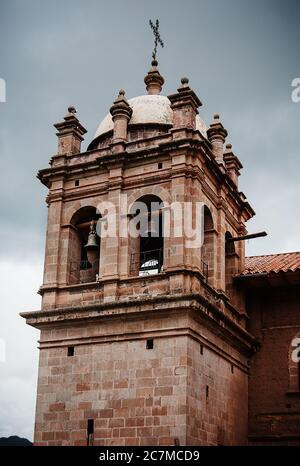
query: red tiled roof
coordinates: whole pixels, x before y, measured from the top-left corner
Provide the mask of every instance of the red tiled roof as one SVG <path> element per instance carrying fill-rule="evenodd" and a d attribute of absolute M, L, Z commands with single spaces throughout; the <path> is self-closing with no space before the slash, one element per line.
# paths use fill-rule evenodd
<path fill-rule="evenodd" d="M 258 256 L 246 257 L 245 264 L 245 269 L 241 275 L 257 274 L 264 273 L 273 273 L 286 272 L 300 270 L 300 252 L 294 252 L 290 253 L 286 253 L 267 255 Z"/>

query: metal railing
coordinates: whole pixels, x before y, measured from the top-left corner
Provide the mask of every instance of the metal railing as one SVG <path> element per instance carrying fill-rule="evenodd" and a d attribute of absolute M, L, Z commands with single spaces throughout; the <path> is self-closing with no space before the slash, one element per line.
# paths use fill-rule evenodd
<path fill-rule="evenodd" d="M 152 250 L 135 253 L 132 253 L 130 257 L 130 273 L 142 276 L 156 274 L 161 272 L 163 267 L 163 248 Z M 99 271 L 99 259 L 93 261 L 85 260 L 75 261 L 71 261 L 70 266 L 69 282 L 74 284 L 79 283 L 96 282 Z M 205 280 L 205 282 L 208 282 L 208 275 L 209 267 L 207 263 L 201 259 L 201 270 Z"/>
<path fill-rule="evenodd" d="M 149 275 L 159 273 L 162 271 L 163 263 L 163 249 L 161 248 L 159 249 L 145 251 L 137 253 L 132 253 L 130 263 L 130 273 L 135 273 L 139 275 Z M 205 282 L 208 282 L 208 275 L 209 267 L 207 263 L 201 259 L 201 270 L 204 277 Z"/>
<path fill-rule="evenodd" d="M 158 249 L 150 250 L 131 254 L 130 265 L 130 272 L 135 273 L 139 275 L 150 275 L 160 273 L 162 269 L 163 263 L 163 249 L 162 248 Z"/>

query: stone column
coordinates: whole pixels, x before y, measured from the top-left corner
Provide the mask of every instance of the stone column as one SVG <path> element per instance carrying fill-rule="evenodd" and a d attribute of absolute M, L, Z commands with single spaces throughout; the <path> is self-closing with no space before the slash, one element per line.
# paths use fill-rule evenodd
<path fill-rule="evenodd" d="M 60 251 L 61 221 L 63 204 L 61 198 L 49 202 L 49 205 L 47 227 L 46 240 L 43 285 L 42 284 L 43 294 L 42 307 L 45 308 L 55 307 L 56 299 L 56 291 L 55 289 L 58 284 L 59 279 L 58 278 L 60 262 Z M 60 183 L 62 186 L 63 182 L 61 179 Z"/>
<path fill-rule="evenodd" d="M 229 176 L 233 182 L 236 187 L 237 189 L 238 187 L 238 178 L 240 174 L 240 171 L 243 167 L 237 156 L 232 152 L 232 145 L 227 143 L 226 148 L 226 149 L 224 153 L 224 159 L 225 167 Z"/>
<path fill-rule="evenodd" d="M 120 275 L 120 226 L 119 222 L 121 193 L 123 176 L 123 170 L 122 166 L 113 166 L 109 168 L 109 188 L 107 200 L 111 208 L 103 219 L 102 224 L 102 229 L 106 228 L 105 222 L 109 221 L 109 216 L 116 216 L 114 218 L 116 229 L 113 236 L 101 237 L 101 249 L 100 272 L 100 279 L 103 284 L 104 282 L 104 301 L 114 301 L 117 299 L 118 291 L 118 282 Z"/>
<path fill-rule="evenodd" d="M 125 144 L 127 140 L 127 128 L 132 114 L 132 110 L 127 101 L 124 90 L 120 90 L 117 98 L 110 109 L 110 112 L 114 123 L 113 140 L 111 147 L 113 152 L 121 152 L 125 150 Z"/>
<path fill-rule="evenodd" d="M 228 134 L 227 131 L 221 123 L 219 115 L 215 113 L 214 119 L 207 131 L 208 138 L 212 145 L 212 152 L 215 158 L 218 163 L 224 165 L 223 154 L 223 147 L 226 138 Z"/>
<path fill-rule="evenodd" d="M 193 90 L 188 86 L 189 80 L 185 77 L 181 79 L 181 86 L 178 88 L 177 93 L 167 96 L 171 102 L 171 107 L 173 111 L 173 132 L 179 129 L 196 129 L 196 116 L 198 113 L 198 107 L 202 106 L 201 102 Z"/>
<path fill-rule="evenodd" d="M 79 121 L 75 115 L 76 111 L 75 107 L 70 106 L 66 115 L 63 122 L 56 123 L 54 126 L 58 131 L 57 133 L 58 139 L 58 155 L 70 155 L 80 153 L 81 149 L 81 143 L 83 140 L 83 135 L 87 132 L 85 128 L 81 125 Z"/>

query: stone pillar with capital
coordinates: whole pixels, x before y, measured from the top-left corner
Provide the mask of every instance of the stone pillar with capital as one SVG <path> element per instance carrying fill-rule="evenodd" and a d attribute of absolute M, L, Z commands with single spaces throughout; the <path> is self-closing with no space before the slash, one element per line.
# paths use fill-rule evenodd
<path fill-rule="evenodd" d="M 215 114 L 213 121 L 207 131 L 208 138 L 212 145 L 212 152 L 218 164 L 224 165 L 223 154 L 223 148 L 226 138 L 228 134 L 222 123 L 221 123 L 219 114 Z"/>
<path fill-rule="evenodd" d="M 181 80 L 181 84 L 177 91 L 177 93 L 169 95 L 168 97 L 171 102 L 171 107 L 173 111 L 173 132 L 179 129 L 196 129 L 196 116 L 198 113 L 198 108 L 203 105 L 195 93 L 189 86 L 189 82 L 188 78 L 184 77 Z"/>
<path fill-rule="evenodd" d="M 238 187 L 238 178 L 240 174 L 240 171 L 243 167 L 237 156 L 233 153 L 231 144 L 227 144 L 226 149 L 224 153 L 224 159 L 225 167 L 229 176 L 233 182 L 236 187 L 237 189 Z"/>
<path fill-rule="evenodd" d="M 76 116 L 76 110 L 74 106 L 69 106 L 68 111 L 65 117 L 64 116 L 64 121 L 54 124 L 54 127 L 58 130 L 57 134 L 58 138 L 58 155 L 70 155 L 80 153 L 81 149 L 81 143 L 83 140 L 83 136 L 87 131 L 81 124 Z"/>
<path fill-rule="evenodd" d="M 124 146 L 127 140 L 127 133 L 128 123 L 130 120 L 132 114 L 132 110 L 125 96 L 125 90 L 120 90 L 117 98 L 110 109 L 110 111 L 114 125 L 113 136 L 113 141 L 111 145 L 113 152 L 124 152 Z"/>

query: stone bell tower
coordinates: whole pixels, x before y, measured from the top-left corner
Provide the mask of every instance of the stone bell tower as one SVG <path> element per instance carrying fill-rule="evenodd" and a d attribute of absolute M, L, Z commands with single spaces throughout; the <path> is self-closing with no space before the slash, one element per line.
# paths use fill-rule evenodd
<path fill-rule="evenodd" d="M 35 432 L 35 445 L 192 445 L 245 444 L 247 440 L 248 362 L 255 343 L 246 329 L 247 319 L 243 297 L 235 287 L 233 277 L 244 268 L 244 245 L 233 239 L 246 234 L 245 223 L 254 213 L 238 186 L 239 171 L 242 167 L 230 144 L 224 148 L 227 133 L 217 114 L 208 129 L 199 115 L 200 101 L 185 77 L 177 91 L 168 97 L 161 95 L 164 80 L 159 71 L 157 61 L 153 59 L 151 68 L 145 78 L 147 94 L 127 100 L 122 89 L 85 152 L 81 152 L 81 142 L 86 131 L 77 118 L 75 107 L 70 107 L 63 121 L 56 124 L 59 151 L 51 158 L 50 167 L 40 171 L 38 177 L 49 190 L 47 198 L 48 216 L 44 278 L 40 291 L 42 298 L 42 310 L 22 313 L 28 324 L 40 329 L 40 355 Z M 192 248 L 186 233 L 178 234 L 182 221 L 174 218 L 173 205 L 182 206 L 187 203 L 202 203 L 203 242 Z M 146 235 L 138 238 L 121 233 L 136 216 L 141 203 L 146 206 Z M 114 235 L 105 234 L 112 214 L 117 218 Z M 153 202 L 158 206 L 155 211 L 156 228 L 150 216 L 150 206 Z M 171 219 L 169 235 L 163 234 L 166 218 Z"/>

